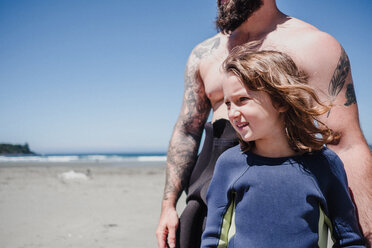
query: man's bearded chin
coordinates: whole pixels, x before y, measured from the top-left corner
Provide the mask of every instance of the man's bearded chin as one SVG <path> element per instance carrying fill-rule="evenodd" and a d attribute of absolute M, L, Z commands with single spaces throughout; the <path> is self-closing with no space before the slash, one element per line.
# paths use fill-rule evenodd
<path fill-rule="evenodd" d="M 216 20 L 216 25 L 218 30 L 219 30 L 224 34 L 228 34 L 232 32 L 237 28 L 244 22 L 256 11 L 260 8 L 263 4 L 262 0 L 228 0 L 228 2 L 221 5 L 220 2 L 222 0 L 218 0 L 218 16 Z"/>

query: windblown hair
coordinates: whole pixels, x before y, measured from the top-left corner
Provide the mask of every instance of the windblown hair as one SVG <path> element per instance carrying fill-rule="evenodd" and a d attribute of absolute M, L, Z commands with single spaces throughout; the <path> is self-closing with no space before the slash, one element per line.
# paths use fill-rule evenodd
<path fill-rule="evenodd" d="M 324 144 L 330 143 L 336 138 L 332 130 L 319 120 L 318 116 L 322 115 L 330 110 L 330 106 L 323 104 L 320 100 L 312 87 L 307 84 L 308 76 L 303 72 L 299 70 L 292 59 L 286 54 L 276 51 L 252 51 L 249 45 L 234 48 L 223 64 L 226 72 L 233 72 L 236 76 L 240 78 L 243 84 L 247 89 L 255 91 L 263 91 L 269 94 L 274 107 L 279 106 L 287 110 L 282 114 L 285 126 L 285 132 L 290 146 L 294 151 L 301 152 L 311 152 L 315 150 L 320 150 Z M 249 151 L 254 145 L 254 141 L 246 142 L 238 134 L 242 151 Z"/>

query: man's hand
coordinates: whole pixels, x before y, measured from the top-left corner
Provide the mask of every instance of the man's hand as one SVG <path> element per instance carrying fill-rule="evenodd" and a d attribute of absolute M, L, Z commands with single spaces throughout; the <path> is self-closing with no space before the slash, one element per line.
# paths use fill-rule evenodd
<path fill-rule="evenodd" d="M 158 226 L 156 231 L 156 235 L 158 243 L 158 247 L 161 248 L 175 248 L 176 246 L 176 233 L 179 223 L 179 218 L 175 207 L 163 207 L 162 210 Z"/>

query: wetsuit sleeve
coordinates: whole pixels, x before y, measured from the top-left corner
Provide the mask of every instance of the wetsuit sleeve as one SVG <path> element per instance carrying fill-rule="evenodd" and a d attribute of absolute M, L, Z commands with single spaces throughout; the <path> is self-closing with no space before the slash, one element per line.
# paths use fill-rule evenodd
<path fill-rule="evenodd" d="M 228 246 L 218 246 L 225 241 L 221 241 L 221 232 L 223 221 L 224 214 L 226 213 L 229 203 L 228 191 L 229 185 L 229 171 L 226 169 L 231 162 L 224 154 L 217 160 L 213 177 L 210 184 L 207 194 L 207 204 L 208 208 L 206 226 L 202 236 L 201 248 L 222 247 L 226 247 Z"/>
<path fill-rule="evenodd" d="M 365 245 L 364 238 L 360 230 L 356 214 L 356 210 L 350 195 L 345 170 L 342 162 L 338 156 L 335 155 L 329 160 L 330 164 L 330 172 L 327 196 L 327 201 L 329 213 L 332 224 L 332 235 L 335 243 L 333 247 L 366 247 Z"/>

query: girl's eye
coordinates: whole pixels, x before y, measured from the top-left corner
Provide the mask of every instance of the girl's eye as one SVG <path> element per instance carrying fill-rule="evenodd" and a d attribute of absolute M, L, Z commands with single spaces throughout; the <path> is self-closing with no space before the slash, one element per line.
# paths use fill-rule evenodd
<path fill-rule="evenodd" d="M 247 97 L 240 97 L 239 100 L 240 102 L 244 102 L 250 99 Z"/>

